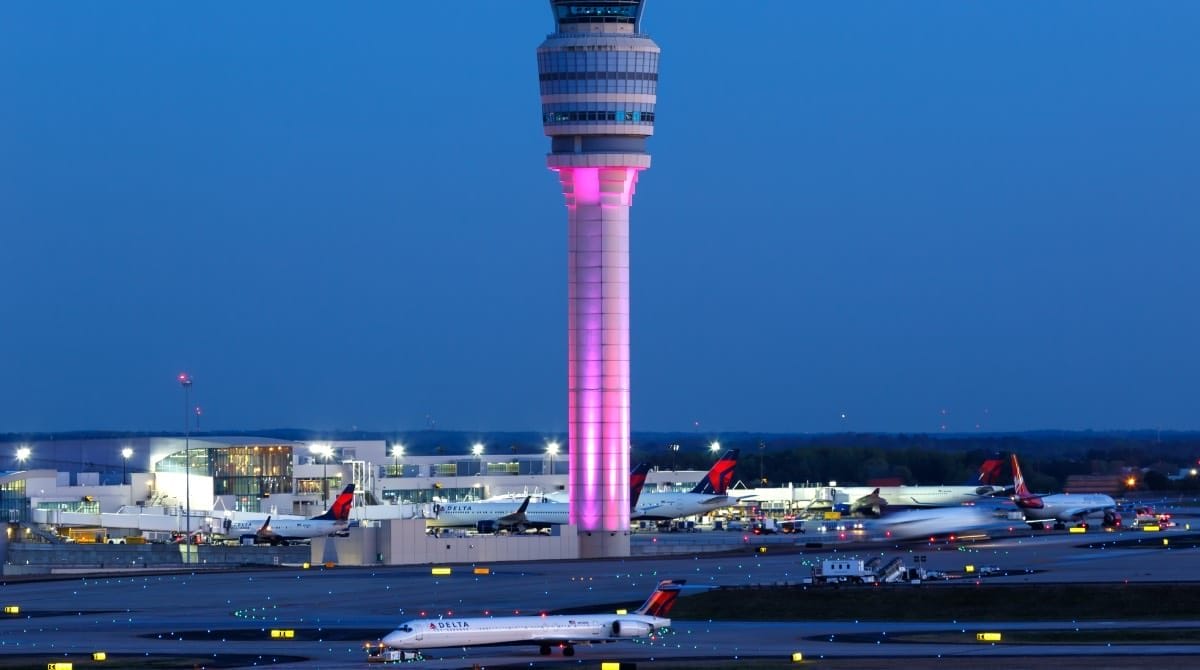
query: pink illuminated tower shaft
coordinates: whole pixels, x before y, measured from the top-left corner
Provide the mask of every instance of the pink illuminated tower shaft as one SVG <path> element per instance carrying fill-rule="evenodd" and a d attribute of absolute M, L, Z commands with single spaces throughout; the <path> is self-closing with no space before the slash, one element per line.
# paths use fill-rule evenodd
<path fill-rule="evenodd" d="M 629 351 L 629 211 L 638 171 L 636 167 L 557 167 L 568 209 L 568 367 L 571 521 L 583 531 L 625 534 L 629 527 L 630 356 Z"/>
<path fill-rule="evenodd" d="M 644 0 L 549 0 L 556 27 L 537 50 L 543 129 L 551 144 L 546 163 L 560 178 L 568 210 L 568 349 L 568 445 L 570 520 L 578 529 L 581 557 L 629 556 L 630 372 L 629 209 L 639 171 L 650 167 L 651 158 L 645 143 L 654 131 L 660 48 L 640 30 Z"/>

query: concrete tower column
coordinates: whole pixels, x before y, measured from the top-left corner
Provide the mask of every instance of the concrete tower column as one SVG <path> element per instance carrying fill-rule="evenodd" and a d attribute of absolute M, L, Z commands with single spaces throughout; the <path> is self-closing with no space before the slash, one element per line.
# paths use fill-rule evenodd
<path fill-rule="evenodd" d="M 644 141 L 653 133 L 659 47 L 639 30 L 644 0 L 550 0 L 557 28 L 538 49 L 543 125 L 552 145 L 546 164 L 559 175 L 568 211 L 568 396 L 570 519 L 578 527 L 582 557 L 624 556 L 629 554 L 630 369 L 629 210 L 639 171 L 651 165 Z"/>

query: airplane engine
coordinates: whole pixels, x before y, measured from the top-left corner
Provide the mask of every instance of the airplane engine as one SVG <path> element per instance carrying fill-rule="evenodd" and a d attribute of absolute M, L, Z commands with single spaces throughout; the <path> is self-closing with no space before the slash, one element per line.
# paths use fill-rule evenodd
<path fill-rule="evenodd" d="M 617 620 L 612 623 L 611 629 L 613 637 L 630 638 L 642 637 L 654 632 L 654 627 L 650 624 L 644 622 L 633 620 Z"/>

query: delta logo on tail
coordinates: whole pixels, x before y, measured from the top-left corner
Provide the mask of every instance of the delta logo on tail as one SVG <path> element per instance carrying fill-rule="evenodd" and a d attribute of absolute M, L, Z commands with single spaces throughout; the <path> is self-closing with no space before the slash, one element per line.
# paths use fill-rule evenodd
<path fill-rule="evenodd" d="M 1014 486 L 1014 500 L 1019 507 L 1026 508 L 1040 509 L 1044 506 L 1044 502 L 1040 497 L 1032 495 L 1025 482 L 1019 466 L 1016 454 L 1011 454 L 1011 463 L 1013 472 Z"/>
<path fill-rule="evenodd" d="M 999 456 L 987 459 L 982 463 L 978 479 L 978 483 L 984 485 L 993 485 L 1000 484 L 1003 464 L 1003 459 Z"/>
<path fill-rule="evenodd" d="M 726 495 L 729 487 L 732 483 L 737 460 L 740 450 L 732 449 L 725 453 L 712 467 L 701 481 L 691 492 L 709 495 Z"/>
<path fill-rule="evenodd" d="M 352 507 L 355 485 L 352 483 L 347 486 L 337 497 L 328 510 L 324 513 L 312 518 L 322 520 L 347 521 L 350 515 L 350 511 Z"/>
<path fill-rule="evenodd" d="M 636 610 L 635 614 L 655 617 L 666 618 L 677 599 L 681 589 L 687 580 L 663 580 L 642 606 Z"/>
<path fill-rule="evenodd" d="M 638 464 L 631 472 L 630 491 L 630 510 L 635 509 L 639 498 L 643 489 L 647 476 L 650 470 L 650 465 L 647 463 Z"/>

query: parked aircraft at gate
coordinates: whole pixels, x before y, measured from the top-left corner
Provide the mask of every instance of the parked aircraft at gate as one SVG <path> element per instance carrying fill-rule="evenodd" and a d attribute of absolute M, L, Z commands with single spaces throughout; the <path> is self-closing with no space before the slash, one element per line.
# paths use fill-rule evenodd
<path fill-rule="evenodd" d="M 426 520 L 427 527 L 434 528 L 460 527 L 521 532 L 531 529 L 540 529 L 569 523 L 569 503 L 555 502 L 544 502 L 534 503 L 531 496 L 527 496 L 519 504 L 509 501 L 486 501 L 436 504 L 433 508 L 433 517 Z M 630 492 L 631 505 L 638 501 L 649 467 L 642 463 L 631 471 Z"/>
<path fill-rule="evenodd" d="M 737 448 L 725 453 L 712 467 L 701 481 L 689 492 L 667 492 L 659 493 L 651 492 L 643 494 L 632 511 L 631 518 L 635 520 L 664 520 L 705 514 L 719 508 L 736 504 L 740 498 L 728 495 L 728 489 L 733 477 L 739 452 Z"/>
<path fill-rule="evenodd" d="M 254 520 L 233 521 L 225 534 L 234 537 L 254 537 L 257 543 L 286 544 L 293 541 L 323 536 L 344 534 L 348 526 L 350 510 L 352 506 L 355 486 L 352 482 L 339 494 L 329 509 L 324 513 L 308 519 L 279 519 L 272 525 L 269 515 L 264 523 Z"/>
<path fill-rule="evenodd" d="M 419 619 L 406 622 L 383 638 L 382 643 L 391 648 L 416 651 L 439 648 L 499 645 L 537 645 L 542 655 L 550 655 L 552 647 L 561 647 L 564 656 L 574 656 L 574 645 L 609 642 L 650 636 L 670 625 L 669 613 L 685 580 L 663 580 L 640 608 L 629 614 L 583 614 L 495 617 Z"/>
<path fill-rule="evenodd" d="M 1116 502 L 1108 495 L 1096 493 L 1086 494 L 1061 494 L 1035 495 L 1030 492 L 1021 473 L 1015 452 L 1011 457 L 1015 493 L 1013 500 L 1024 514 L 1026 523 L 1033 525 L 1040 525 L 1054 524 L 1058 529 L 1069 523 L 1085 523 L 1087 517 L 1097 514 L 1103 514 L 1105 524 L 1112 524 L 1117 522 Z"/>

